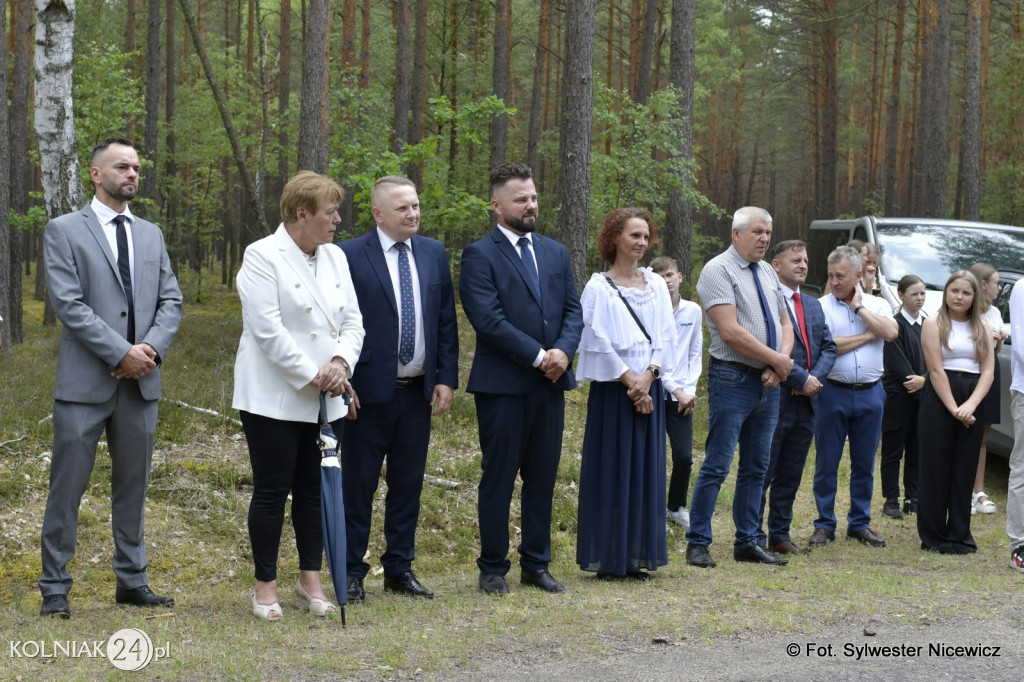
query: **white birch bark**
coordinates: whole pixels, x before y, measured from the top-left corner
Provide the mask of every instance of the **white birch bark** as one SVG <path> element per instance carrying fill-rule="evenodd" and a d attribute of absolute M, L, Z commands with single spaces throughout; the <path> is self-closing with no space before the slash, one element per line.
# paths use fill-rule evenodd
<path fill-rule="evenodd" d="M 34 123 L 39 150 L 44 198 L 48 216 L 52 218 L 78 209 L 85 201 L 80 173 L 73 116 L 72 73 L 74 50 L 73 45 L 76 12 L 74 0 L 35 0 L 36 20 L 35 69 L 35 110 Z"/>

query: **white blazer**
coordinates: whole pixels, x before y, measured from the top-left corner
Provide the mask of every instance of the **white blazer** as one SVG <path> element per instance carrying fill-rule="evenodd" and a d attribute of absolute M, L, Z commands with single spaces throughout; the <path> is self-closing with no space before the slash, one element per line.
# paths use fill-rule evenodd
<path fill-rule="evenodd" d="M 319 392 L 310 382 L 322 366 L 336 356 L 342 357 L 354 368 L 361 352 L 364 335 L 361 315 L 345 253 L 331 243 L 317 248 L 315 272 L 282 223 L 275 233 L 248 246 L 235 282 L 242 304 L 243 330 L 235 360 L 233 408 L 285 421 L 317 422 L 319 410 Z M 328 417 L 332 422 L 348 413 L 342 398 L 328 398 Z"/>

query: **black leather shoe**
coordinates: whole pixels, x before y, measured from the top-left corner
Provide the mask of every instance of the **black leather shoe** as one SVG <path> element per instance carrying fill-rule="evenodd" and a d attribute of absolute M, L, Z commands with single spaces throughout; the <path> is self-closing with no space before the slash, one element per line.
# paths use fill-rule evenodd
<path fill-rule="evenodd" d="M 822 547 L 826 545 L 830 542 L 834 541 L 835 537 L 834 532 L 824 528 L 816 528 L 809 539 L 808 544 L 809 547 Z"/>
<path fill-rule="evenodd" d="M 144 585 L 136 588 L 125 588 L 119 587 L 116 589 L 115 598 L 117 603 L 146 607 L 155 607 L 159 606 L 170 607 L 174 607 L 174 598 L 162 596 L 153 593 L 147 585 Z"/>
<path fill-rule="evenodd" d="M 365 593 L 363 585 L 363 577 L 359 576 L 347 576 L 347 603 L 361 603 L 365 601 Z"/>
<path fill-rule="evenodd" d="M 788 564 L 788 559 L 776 556 L 770 553 L 761 547 L 755 544 L 750 544 L 734 549 L 734 559 L 739 562 L 743 562 L 758 563 L 772 565 L 784 565 Z"/>
<path fill-rule="evenodd" d="M 895 498 L 887 499 L 882 508 L 882 515 L 889 518 L 898 519 L 904 518 L 904 513 L 900 508 L 899 500 Z"/>
<path fill-rule="evenodd" d="M 501 574 L 491 573 L 480 573 L 479 586 L 481 590 L 487 594 L 492 595 L 496 594 L 501 595 L 509 594 L 509 589 L 504 578 Z"/>
<path fill-rule="evenodd" d="M 548 570 L 545 568 L 533 571 L 529 571 L 524 569 L 521 572 L 521 584 L 526 585 L 533 586 L 551 593 L 557 593 L 564 592 L 566 587 L 552 577 Z"/>
<path fill-rule="evenodd" d="M 708 547 L 703 545 L 693 545 L 691 544 L 687 546 L 686 555 L 686 559 L 687 563 L 693 566 L 704 568 L 716 567 L 716 563 L 711 556 Z"/>
<path fill-rule="evenodd" d="M 861 530 L 847 533 L 847 539 L 855 539 L 864 544 L 874 547 L 886 547 L 886 542 L 869 528 L 866 528 Z"/>
<path fill-rule="evenodd" d="M 400 593 L 407 595 L 432 599 L 435 595 L 422 585 L 419 582 L 411 570 L 394 577 L 384 576 L 384 591 Z"/>
<path fill-rule="evenodd" d="M 69 619 L 71 614 L 66 595 L 62 594 L 55 594 L 44 597 L 40 612 L 40 616 L 45 617 L 57 617 L 63 619 Z"/>

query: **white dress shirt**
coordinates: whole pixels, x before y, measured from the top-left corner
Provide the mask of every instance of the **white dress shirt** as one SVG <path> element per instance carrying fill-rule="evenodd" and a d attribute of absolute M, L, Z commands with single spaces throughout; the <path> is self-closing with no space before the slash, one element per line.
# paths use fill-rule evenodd
<path fill-rule="evenodd" d="M 127 237 L 127 242 L 132 283 L 134 288 L 135 277 L 134 246 L 131 225 L 135 218 L 126 204 L 123 214 L 119 214 L 101 202 L 94 196 L 91 202 L 91 207 L 100 223 L 116 263 L 118 258 L 118 252 L 116 234 L 116 227 L 113 221 L 117 215 L 123 215 L 126 219 L 124 223 Z"/>
<path fill-rule="evenodd" d="M 412 283 L 415 312 L 415 341 L 413 358 L 408 364 L 404 365 L 397 359 L 398 368 L 397 377 L 402 378 L 409 378 L 423 375 L 425 366 L 425 338 L 423 325 L 422 300 L 419 281 L 411 239 L 404 241 L 408 249 L 408 258 Z M 402 309 L 399 278 L 399 272 L 398 249 L 394 246 L 398 243 L 388 235 L 378 226 L 377 232 L 388 268 L 392 284 L 399 317 L 399 331 L 398 338 L 401 339 L 401 317 Z"/>
<path fill-rule="evenodd" d="M 835 363 L 828 376 L 829 379 L 845 383 L 869 383 L 880 379 L 884 371 L 883 360 L 884 339 L 876 336 L 873 340 L 851 351 L 837 355 Z M 838 300 L 832 293 L 819 298 L 826 322 L 834 338 L 853 336 L 867 331 L 867 325 L 845 302 Z M 878 297 L 863 295 L 861 304 L 869 311 L 882 317 L 893 318 L 892 311 L 888 303 Z"/>

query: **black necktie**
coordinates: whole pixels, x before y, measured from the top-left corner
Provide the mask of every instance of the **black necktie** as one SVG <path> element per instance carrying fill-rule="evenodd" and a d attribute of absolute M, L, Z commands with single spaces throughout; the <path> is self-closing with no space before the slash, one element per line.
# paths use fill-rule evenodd
<path fill-rule="evenodd" d="M 520 248 L 520 255 L 522 259 L 532 286 L 534 290 L 539 296 L 540 292 L 539 285 L 539 278 L 536 266 L 532 254 L 530 246 L 530 240 L 526 237 L 522 237 L 517 241 Z"/>
<path fill-rule="evenodd" d="M 399 280 L 401 311 L 401 322 L 399 356 L 400 362 L 405 365 L 412 361 L 414 355 L 415 339 L 416 332 L 415 327 L 415 307 L 413 293 L 413 286 L 408 256 L 406 252 L 408 247 L 405 243 L 396 243 L 395 247 L 398 252 Z"/>
<path fill-rule="evenodd" d="M 135 320 L 130 261 L 130 256 L 127 237 L 127 232 L 124 224 L 126 219 L 124 215 L 116 215 L 113 220 L 116 227 L 117 261 L 118 269 L 124 290 L 128 308 L 127 319 L 127 339 L 130 343 L 135 344 Z"/>

